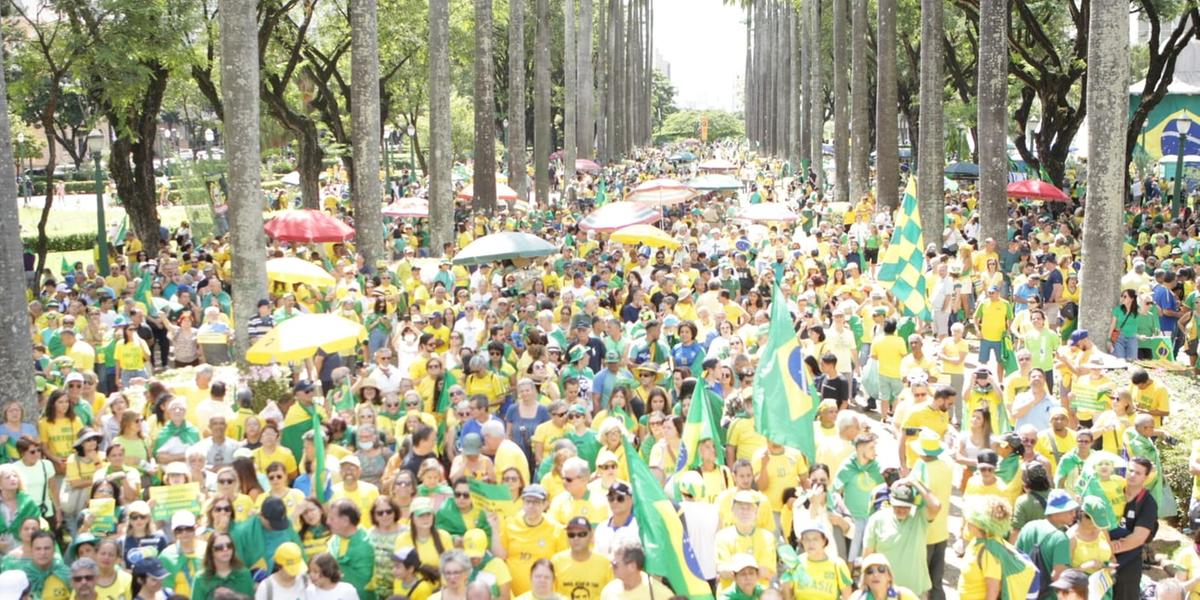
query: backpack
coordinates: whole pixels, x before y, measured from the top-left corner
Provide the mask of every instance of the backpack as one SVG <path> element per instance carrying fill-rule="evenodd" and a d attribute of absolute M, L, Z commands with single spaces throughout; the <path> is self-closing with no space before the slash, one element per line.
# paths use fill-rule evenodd
<path fill-rule="evenodd" d="M 1014 547 L 1002 542 L 998 542 L 1003 544 L 1003 551 L 1011 552 L 1014 557 L 1024 564 L 1024 568 L 1017 572 L 1002 573 L 1002 582 L 1001 597 L 1010 600 L 1020 600 L 1021 596 L 1014 597 L 1005 595 L 1011 582 L 1017 579 L 1027 571 L 1032 571 L 1032 576 L 1028 587 L 1023 596 L 1026 600 L 1037 600 L 1045 586 L 1050 579 L 1048 575 L 1050 571 L 1046 569 L 1045 560 L 1041 555 L 1040 548 L 1035 548 L 1033 556 L 1025 553 Z M 976 558 L 977 564 L 982 568 L 983 554 L 988 551 L 986 547 L 981 546 Z M 1011 590 L 1019 593 L 1023 590 Z"/>

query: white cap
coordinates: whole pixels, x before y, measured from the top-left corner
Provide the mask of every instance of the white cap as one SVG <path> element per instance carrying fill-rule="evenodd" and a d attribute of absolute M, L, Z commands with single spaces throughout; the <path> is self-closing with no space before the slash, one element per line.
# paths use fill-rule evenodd
<path fill-rule="evenodd" d="M 84 378 L 82 374 L 76 371 L 77 372 L 72 372 L 65 377 L 64 384 L 67 384 L 75 382 L 84 383 Z"/>
<path fill-rule="evenodd" d="M 28 589 L 30 585 L 28 577 L 24 571 L 18 570 L 8 570 L 0 574 L 0 600 L 19 600 Z"/>
<path fill-rule="evenodd" d="M 196 517 L 192 512 L 185 510 L 179 510 L 172 515 L 171 522 L 171 527 L 172 531 L 182 527 L 189 527 L 194 528 L 197 524 Z"/>

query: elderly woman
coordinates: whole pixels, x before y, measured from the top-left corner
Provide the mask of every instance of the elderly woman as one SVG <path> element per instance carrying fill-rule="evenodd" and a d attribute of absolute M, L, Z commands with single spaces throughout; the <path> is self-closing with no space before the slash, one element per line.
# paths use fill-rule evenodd
<path fill-rule="evenodd" d="M 153 447 L 153 452 L 159 464 L 163 465 L 172 462 L 185 460 L 186 448 L 200 441 L 200 433 L 195 427 L 186 421 L 187 413 L 187 404 L 185 400 L 180 398 L 173 398 L 166 401 L 167 419 L 155 439 Z"/>
<path fill-rule="evenodd" d="M 392 450 L 388 448 L 380 441 L 375 425 L 371 424 L 363 424 L 358 427 L 356 431 L 357 456 L 361 464 L 361 471 L 360 480 L 368 482 L 377 487 L 381 485 L 385 468 L 392 454 Z"/>
<path fill-rule="evenodd" d="M 1026 595 L 1037 572 L 1032 564 L 1021 557 L 1019 553 L 1005 538 L 1011 527 L 1012 509 L 1005 499 L 997 496 L 985 495 L 972 498 L 965 510 L 965 520 L 972 540 L 965 557 L 966 564 L 959 581 L 958 590 L 961 600 L 996 600 L 1000 598 L 1020 598 Z"/>
<path fill-rule="evenodd" d="M 441 573 L 444 586 L 441 591 L 430 596 L 430 600 L 466 600 L 466 585 L 472 569 L 472 564 L 466 554 L 457 550 L 441 554 Z"/>
<path fill-rule="evenodd" d="M 901 600 L 918 600 L 918 596 L 908 589 L 894 584 L 895 578 L 889 562 L 883 554 L 872 554 L 865 557 L 862 562 L 862 572 L 858 588 L 862 593 L 862 598 L 872 598 L 878 600 L 888 599 Z"/>

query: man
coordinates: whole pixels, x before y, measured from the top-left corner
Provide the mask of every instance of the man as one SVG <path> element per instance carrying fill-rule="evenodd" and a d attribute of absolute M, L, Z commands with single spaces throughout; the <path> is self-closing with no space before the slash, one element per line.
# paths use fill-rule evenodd
<path fill-rule="evenodd" d="M 792 448 L 788 448 L 768 439 L 766 448 L 760 449 L 751 462 L 755 469 L 757 489 L 766 495 L 777 520 L 784 504 L 783 496 L 786 489 L 802 485 L 809 471 L 808 461 L 803 454 Z"/>
<path fill-rule="evenodd" d="M 617 381 L 623 378 L 633 379 L 633 374 L 621 364 L 621 356 L 616 349 L 610 349 L 605 354 L 605 364 L 606 368 L 598 372 L 593 379 L 591 384 L 592 408 L 592 413 L 608 409 L 608 401 L 613 391 L 616 387 Z"/>
<path fill-rule="evenodd" d="M 912 441 L 913 449 L 922 461 L 913 467 L 911 477 L 925 488 L 924 493 L 934 496 L 940 505 L 949 507 L 952 493 L 954 467 L 948 462 L 939 458 L 944 450 L 941 437 L 929 430 L 923 430 L 916 441 Z M 929 600 L 944 600 L 945 596 L 941 583 L 945 569 L 945 556 L 949 536 L 948 519 L 950 510 L 940 511 L 931 519 L 926 531 L 926 562 L 933 587 L 930 591 Z"/>
<path fill-rule="evenodd" d="M 608 521 L 598 524 L 595 533 L 595 551 L 603 556 L 612 557 L 618 547 L 630 541 L 636 542 L 639 538 L 638 526 L 632 511 L 633 507 L 632 491 L 628 483 L 619 481 L 610 487 L 606 495 L 610 513 Z"/>
<path fill-rule="evenodd" d="M 1023 338 L 1025 348 L 1030 354 L 1032 367 L 1042 370 L 1045 375 L 1047 388 L 1052 390 L 1054 382 L 1053 377 L 1054 359 L 1063 339 L 1047 325 L 1047 315 L 1040 309 L 1035 308 L 1030 310 L 1030 319 L 1031 327 Z"/>
<path fill-rule="evenodd" d="M 979 303 L 974 314 L 974 321 L 977 329 L 980 333 L 980 347 L 978 359 L 979 364 L 986 364 L 994 358 L 996 362 L 998 379 L 1003 380 L 1004 374 L 1004 366 L 1001 356 L 1004 336 L 1013 318 L 1012 305 L 1001 297 L 998 285 L 991 285 L 987 291 L 987 298 Z"/>
<path fill-rule="evenodd" d="M 399 393 L 402 381 L 407 375 L 393 364 L 393 351 L 389 348 L 385 347 L 376 351 L 373 355 L 375 364 L 366 377 L 374 379 L 378 385 L 381 395 L 386 396 Z"/>
<path fill-rule="evenodd" d="M 17 567 L 25 572 L 29 582 L 32 597 L 48 600 L 68 600 L 71 596 L 70 571 L 57 552 L 53 533 L 40 529 L 32 535 L 30 543 L 32 552 L 29 563 Z"/>
<path fill-rule="evenodd" d="M 526 485 L 522 493 L 522 512 L 504 521 L 499 533 L 501 545 L 505 553 L 504 558 L 513 577 L 512 593 L 518 596 L 531 590 L 530 569 L 538 559 L 549 559 L 567 547 L 561 526 L 546 518 L 547 493 L 544 487 L 538 484 Z"/>
<path fill-rule="evenodd" d="M 866 522 L 870 515 L 873 493 L 876 487 L 885 482 L 876 458 L 878 436 L 869 431 L 862 431 L 854 440 L 854 456 L 846 459 L 834 474 L 834 490 L 840 492 L 855 524 L 854 535 L 847 557 L 849 563 L 860 557 Z"/>
<path fill-rule="evenodd" d="M 201 440 L 195 448 L 205 456 L 206 465 L 209 470 L 214 472 L 225 466 L 232 465 L 235 452 L 242 447 L 241 443 L 227 437 L 227 416 L 218 414 L 209 417 L 207 427 L 211 435 Z"/>
<path fill-rule="evenodd" d="M 283 545 L 289 542 L 300 545 L 302 541 L 288 518 L 286 506 L 282 500 L 269 495 L 263 502 L 258 515 L 236 522 L 230 532 L 238 556 L 249 569 L 261 569 L 270 573 L 274 568 L 277 555 L 276 551 Z"/>
<path fill-rule="evenodd" d="M 504 426 L 499 420 L 490 420 L 481 426 L 481 434 L 484 442 L 483 453 L 493 460 L 496 472 L 501 474 L 510 467 L 515 468 L 520 472 L 524 481 L 531 481 L 528 460 L 522 449 L 514 442 L 507 438 Z"/>
<path fill-rule="evenodd" d="M 272 329 L 275 325 L 273 317 L 271 313 L 271 304 L 270 300 L 264 298 L 259 300 L 257 304 L 257 314 L 247 322 L 247 332 L 251 344 L 252 344 Z"/>
<path fill-rule="evenodd" d="M 469 301 L 464 304 L 463 309 L 463 314 L 454 324 L 453 331 L 459 333 L 462 338 L 464 347 L 474 351 L 478 348 L 479 342 L 485 330 L 485 323 L 483 319 L 478 316 L 477 308 L 475 303 Z"/>
<path fill-rule="evenodd" d="M 1076 448 L 1077 440 L 1076 433 L 1068 428 L 1069 420 L 1069 415 L 1066 409 L 1056 405 L 1050 411 L 1050 427 L 1039 432 L 1037 441 L 1034 448 L 1037 452 L 1047 459 L 1050 466 L 1049 472 L 1053 474 L 1057 473 L 1060 462 L 1065 455 Z M 1092 439 L 1089 431 L 1088 440 Z"/>
<path fill-rule="evenodd" d="M 603 588 L 600 595 L 600 600 L 648 600 L 672 598 L 672 590 L 655 578 L 651 578 L 644 572 L 646 557 L 640 543 L 633 542 L 622 546 L 615 551 L 612 563 L 614 579 Z"/>
<path fill-rule="evenodd" d="M 1118 563 L 1113 590 L 1113 598 L 1138 598 L 1143 567 L 1143 548 L 1153 540 L 1158 528 L 1158 504 L 1144 485 L 1154 469 L 1151 461 L 1143 457 L 1134 457 L 1129 462 L 1126 473 L 1125 504 L 1124 512 L 1118 516 L 1118 526 L 1109 532 L 1112 550 Z"/>
<path fill-rule="evenodd" d="M 342 477 L 342 481 L 333 487 L 333 499 L 349 501 L 357 507 L 360 517 L 355 519 L 355 526 L 364 514 L 365 522 L 370 525 L 370 511 L 375 501 L 379 496 L 379 489 L 373 484 L 359 479 L 361 472 L 361 463 L 356 455 L 350 455 L 341 459 L 339 471 Z"/>
<path fill-rule="evenodd" d="M 747 553 L 752 555 L 762 567 L 760 575 L 762 581 L 769 582 L 775 575 L 774 567 L 777 563 L 776 542 L 773 531 L 757 526 L 758 504 L 758 496 L 748 492 L 738 492 L 733 498 L 734 524 L 718 531 L 715 538 L 716 562 L 719 575 L 718 591 L 728 588 L 733 582 L 733 572 L 728 569 L 730 558 L 739 553 Z"/>
<path fill-rule="evenodd" d="M 883 554 L 892 566 L 896 584 L 907 587 L 919 596 L 935 586 L 941 586 L 941 582 L 932 582 L 929 575 L 927 557 L 925 552 L 928 526 L 936 517 L 942 506 L 938 498 L 916 478 L 900 479 L 891 485 L 889 492 L 890 510 L 879 509 L 869 519 L 866 526 L 863 555 L 868 556 L 877 552 Z M 918 502 L 924 506 L 920 514 L 916 514 Z"/>
<path fill-rule="evenodd" d="M 908 355 L 909 351 L 904 339 L 897 335 L 897 319 L 888 317 L 883 321 L 882 335 L 874 340 L 870 347 L 870 357 L 878 360 L 879 388 L 879 410 L 882 418 L 887 419 L 891 413 L 891 403 L 897 400 L 902 389 L 902 375 L 900 365 L 904 357 Z"/>
<path fill-rule="evenodd" d="M 326 416 L 322 408 L 314 406 L 313 399 L 315 385 L 307 379 L 299 379 L 293 385 L 293 397 L 294 401 L 287 411 L 281 435 L 281 445 L 290 450 L 298 463 L 303 460 L 303 434 L 313 429 L 312 416 L 314 412 L 319 413 L 319 420 L 324 421 Z"/>
<path fill-rule="evenodd" d="M 71 586 L 74 590 L 73 600 L 98 600 L 96 586 L 99 573 L 98 566 L 93 559 L 84 557 L 76 560 L 70 567 Z M 5 587 L 5 591 L 20 591 Z"/>
<path fill-rule="evenodd" d="M 1154 417 L 1154 427 L 1161 427 L 1164 418 L 1170 415 L 1170 404 L 1168 391 L 1165 386 L 1150 377 L 1149 373 L 1143 368 L 1136 368 L 1131 375 L 1129 390 L 1135 410 L 1140 413 L 1148 414 Z"/>
<path fill-rule="evenodd" d="M 60 338 L 64 346 L 64 355 L 72 359 L 74 368 L 79 371 L 95 371 L 96 353 L 93 347 L 86 342 L 78 339 L 75 330 L 64 327 L 60 334 Z"/>
<path fill-rule="evenodd" d="M 332 535 L 329 541 L 327 550 L 337 561 L 342 571 L 342 580 L 353 585 L 362 600 L 374 600 L 376 596 L 374 591 L 367 591 L 367 587 L 373 577 L 375 552 L 366 530 L 359 526 L 361 514 L 358 508 L 352 501 L 345 499 L 334 500 L 328 508 L 327 525 Z"/>
<path fill-rule="evenodd" d="M 1075 522 L 1075 515 L 1079 506 L 1065 490 L 1055 489 L 1050 491 L 1046 499 L 1044 518 L 1027 522 L 1018 532 L 1014 532 L 1016 548 L 1031 557 L 1041 557 L 1033 562 L 1039 570 L 1042 581 L 1057 579 L 1071 563 L 1070 541 L 1064 530 Z M 1054 590 L 1048 586 L 1043 586 L 1039 600 L 1047 600 L 1054 597 Z M 1047 568 L 1050 572 L 1040 571 Z"/>
<path fill-rule="evenodd" d="M 1078 569 L 1065 569 L 1054 581 L 1047 586 L 1052 595 L 1057 594 L 1058 600 L 1086 600 L 1090 598 L 1089 591 L 1089 579 L 1088 574 Z"/>
<path fill-rule="evenodd" d="M 591 523 L 583 517 L 574 517 L 565 525 L 568 549 L 558 553 L 551 559 L 555 569 L 557 591 L 564 596 L 573 600 L 598 600 L 603 589 L 614 578 L 613 569 L 609 558 L 592 550 L 593 537 Z"/>
<path fill-rule="evenodd" d="M 722 600 L 756 600 L 763 595 L 764 587 L 759 584 L 760 576 L 760 570 L 754 556 L 744 553 L 739 553 L 730 558 L 729 563 L 726 568 L 734 573 L 734 585 L 727 589 L 721 597 Z M 797 597 L 802 597 L 798 592 Z"/>
<path fill-rule="evenodd" d="M 604 343 L 601 339 L 590 335 L 591 329 L 591 318 L 586 315 L 579 314 L 572 319 L 572 329 L 573 337 L 570 341 L 572 345 L 582 345 L 588 349 L 588 366 L 594 374 L 602 369 L 602 363 L 606 350 Z"/>
<path fill-rule="evenodd" d="M 1065 283 L 1063 274 L 1059 268 L 1054 254 L 1048 253 L 1041 258 L 1044 268 L 1040 278 L 1040 294 L 1046 317 L 1051 324 L 1057 323 L 1063 299 L 1062 295 Z"/>
<path fill-rule="evenodd" d="M 940 438 L 944 437 L 949 425 L 949 407 L 954 405 L 958 395 L 956 390 L 946 387 L 939 387 L 934 393 L 931 399 L 911 412 L 902 425 L 900 444 L 904 449 L 899 455 L 900 461 L 900 468 L 902 475 L 907 475 L 910 468 L 916 464 L 917 457 L 909 442 L 924 429 L 930 430 Z"/>
<path fill-rule="evenodd" d="M 1040 369 L 1031 369 L 1028 376 L 1029 387 L 1027 391 L 1017 394 L 1012 404 L 1012 415 L 1015 419 L 1015 424 L 1018 429 L 1026 424 L 1040 431 L 1047 429 L 1051 423 L 1051 412 L 1056 408 L 1062 407 L 1048 390 L 1044 372 Z"/>
<path fill-rule="evenodd" d="M 820 359 L 821 374 L 814 383 L 819 388 L 821 399 L 831 399 L 835 401 L 838 410 L 848 408 L 852 393 L 851 379 L 838 371 L 839 358 L 833 352 L 826 352 Z"/>
<path fill-rule="evenodd" d="M 216 415 L 231 419 L 235 411 L 233 405 L 226 400 L 226 384 L 221 381 L 215 381 L 210 384 L 208 397 L 200 401 L 193 409 L 189 410 L 190 422 L 204 433 L 209 433 L 210 419 Z"/>
<path fill-rule="evenodd" d="M 561 469 L 564 491 L 559 493 L 550 504 L 548 514 L 557 523 L 566 523 L 577 517 L 582 517 L 590 523 L 598 524 L 608 519 L 608 507 L 597 497 L 592 497 L 588 489 L 588 483 L 591 475 L 587 461 L 576 456 L 569 458 L 563 462 Z"/>

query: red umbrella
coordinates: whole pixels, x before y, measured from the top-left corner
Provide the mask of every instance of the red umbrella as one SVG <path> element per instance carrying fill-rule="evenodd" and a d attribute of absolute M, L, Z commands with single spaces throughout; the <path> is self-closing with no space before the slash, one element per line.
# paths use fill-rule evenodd
<path fill-rule="evenodd" d="M 284 211 L 280 213 L 263 226 L 269 236 L 275 240 L 293 242 L 342 242 L 355 236 L 354 229 L 337 219 L 317 210 L 302 209 Z"/>
<path fill-rule="evenodd" d="M 602 167 L 597 162 L 587 159 L 576 159 L 576 170 L 586 172 L 595 172 L 600 171 Z"/>
<path fill-rule="evenodd" d="M 1007 197 L 1012 198 L 1027 198 L 1045 201 L 1069 202 L 1070 198 L 1059 188 L 1050 183 L 1035 179 L 1028 179 L 1007 184 Z"/>

